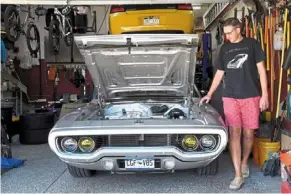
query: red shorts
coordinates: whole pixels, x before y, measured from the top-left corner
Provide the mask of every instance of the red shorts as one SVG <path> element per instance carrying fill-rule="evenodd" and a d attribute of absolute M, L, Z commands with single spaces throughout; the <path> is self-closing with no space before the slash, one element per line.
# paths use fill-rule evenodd
<path fill-rule="evenodd" d="M 259 106 L 260 96 L 256 97 L 255 97 L 243 99 L 237 99 L 225 97 L 223 97 L 223 103 L 225 118 L 226 125 L 230 127 L 238 127 L 246 129 L 258 129 L 259 127 L 259 119 L 260 111 Z"/>

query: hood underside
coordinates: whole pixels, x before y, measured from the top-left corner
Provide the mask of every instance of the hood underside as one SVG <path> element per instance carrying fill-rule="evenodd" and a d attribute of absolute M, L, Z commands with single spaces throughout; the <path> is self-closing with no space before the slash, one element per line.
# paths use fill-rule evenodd
<path fill-rule="evenodd" d="M 75 41 L 90 73 L 94 82 L 94 86 L 98 88 L 105 100 L 113 98 L 135 96 L 163 96 L 161 95 L 183 97 L 188 95 L 192 84 L 194 84 L 194 79 L 196 63 L 196 56 L 198 41 L 198 35 L 190 34 L 127 34 L 125 35 L 103 35 L 79 36 L 75 37 Z"/>

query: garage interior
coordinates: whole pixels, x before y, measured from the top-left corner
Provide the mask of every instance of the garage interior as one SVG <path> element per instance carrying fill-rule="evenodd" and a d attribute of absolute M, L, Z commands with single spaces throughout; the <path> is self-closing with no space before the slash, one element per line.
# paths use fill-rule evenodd
<path fill-rule="evenodd" d="M 169 192 L 174 193 L 197 192 L 233 192 L 227 187 L 235 174 L 228 147 L 220 154 L 217 169 L 213 172 L 201 172 L 195 175 L 195 170 L 177 171 L 173 173 L 147 174 L 140 173 L 134 174 L 101 172 L 91 177 L 79 178 L 71 176 L 67 166 L 49 147 L 49 133 L 59 119 L 70 112 L 80 109 L 96 98 L 96 90 L 95 79 L 90 73 L 79 49 L 81 46 L 74 41 L 75 36 L 108 36 L 120 34 L 143 34 L 147 33 L 158 34 L 196 34 L 199 38 L 195 63 L 195 84 L 201 96 L 207 95 L 215 72 L 215 65 L 220 46 L 228 42 L 223 33 L 223 20 L 234 16 L 242 22 L 242 36 L 257 39 L 266 55 L 265 62 L 268 80 L 269 109 L 260 114 L 260 128 L 256 130 L 253 148 L 249 162 L 251 175 L 241 189 L 235 192 L 284 193 L 291 193 L 291 89 L 291 0 L 239 0 L 235 1 L 187 0 L 168 1 L 164 0 L 132 0 L 108 1 L 98 0 L 92 1 L 58 0 L 48 1 L 18 0 L 12 1 L 2 0 L 1 5 L 1 151 L 2 155 L 1 168 L 1 193 L 69 192 L 76 193 L 94 192 L 99 193 L 128 192 Z M 157 27 L 162 20 L 149 16 L 143 20 L 145 28 L 128 31 L 129 21 L 120 19 L 114 21 L 114 16 L 128 8 L 131 19 L 137 16 L 130 12 L 155 9 L 163 10 L 163 17 L 181 22 L 181 29 L 161 29 Z M 166 10 L 175 5 L 183 11 L 189 11 L 191 20 L 172 18 Z M 210 104 L 223 116 L 221 86 L 212 97 Z M 72 33 L 67 35 L 68 25 L 58 26 L 54 16 L 56 10 L 63 11 L 58 13 L 64 18 L 69 18 L 72 25 Z M 14 14 L 20 17 L 20 23 L 14 23 L 14 28 L 7 18 Z M 59 40 L 54 39 L 53 22 L 61 35 Z M 66 6 L 71 6 L 71 12 L 64 12 Z M 74 5 L 82 7 L 78 10 L 72 9 Z M 130 46 L 123 45 L 130 50 Z M 135 74 L 129 70 L 128 74 Z"/>

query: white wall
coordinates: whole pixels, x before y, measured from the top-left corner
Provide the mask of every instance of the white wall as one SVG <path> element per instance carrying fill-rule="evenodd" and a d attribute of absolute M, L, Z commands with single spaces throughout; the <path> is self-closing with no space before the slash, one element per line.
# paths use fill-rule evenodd
<path fill-rule="evenodd" d="M 32 61 L 31 57 L 29 56 L 29 52 L 27 47 L 26 40 L 25 36 L 21 35 L 19 39 L 15 44 L 15 46 L 19 47 L 19 53 L 15 54 L 9 51 L 7 55 L 14 57 L 14 56 L 18 56 L 21 60 L 22 61 L 20 66 L 23 68 L 27 69 L 31 67 L 33 65 L 39 65 L 38 60 L 36 60 Z M 101 25 L 105 15 L 106 10 L 108 10 L 108 6 L 91 6 L 91 13 L 88 13 L 88 26 L 92 27 L 93 15 L 93 11 L 96 10 L 96 18 L 97 32 L 99 28 L 99 34 L 107 34 L 109 28 L 108 25 L 108 18 L 109 14 L 108 12 L 105 20 L 102 26 Z M 44 37 L 48 35 L 48 31 L 44 29 L 45 25 L 45 16 L 43 16 L 38 19 L 38 18 L 34 16 L 34 9 L 37 7 L 32 7 L 32 13 L 35 18 L 35 23 L 37 26 L 40 33 L 41 51 L 41 59 L 44 59 L 45 55 L 44 52 Z M 23 22 L 27 14 L 22 12 L 21 14 L 21 18 L 22 22 Z M 46 8 L 50 8 L 47 5 Z M 24 6 L 22 9 L 26 9 Z"/>
<path fill-rule="evenodd" d="M 238 11 L 237 15 L 238 19 L 241 19 L 242 13 L 242 12 L 238 10 L 241 10 L 244 6 L 245 8 L 245 15 L 249 14 L 248 13 L 248 8 L 247 10 L 248 6 L 247 5 L 242 2 L 244 1 L 239 1 L 238 3 L 227 12 L 226 13 L 226 14 L 221 17 L 224 19 L 228 19 L 226 18 L 234 17 L 234 10 L 236 7 Z M 213 25 L 211 29 L 210 30 L 210 31 L 212 35 L 212 49 L 215 49 L 217 46 L 216 36 L 216 32 L 217 28 L 216 25 Z"/>

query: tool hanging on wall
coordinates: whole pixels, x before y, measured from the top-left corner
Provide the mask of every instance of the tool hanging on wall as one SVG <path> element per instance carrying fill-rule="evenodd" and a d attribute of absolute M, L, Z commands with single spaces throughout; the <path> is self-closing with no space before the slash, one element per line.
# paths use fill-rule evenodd
<path fill-rule="evenodd" d="M 275 16 L 273 15 L 273 11 L 270 6 L 269 10 L 270 22 L 269 36 L 269 40 L 270 44 L 269 45 L 270 57 L 271 75 L 271 102 L 270 111 L 273 112 L 274 108 L 274 88 L 276 80 L 275 71 L 275 52 L 273 48 L 273 35 L 275 32 L 276 25 L 275 22 Z"/>
<path fill-rule="evenodd" d="M 48 78 L 49 80 L 54 81 L 56 77 L 56 74 L 57 70 L 56 66 L 51 66 L 49 69 L 48 75 L 49 73 Z"/>
<path fill-rule="evenodd" d="M 258 32 L 257 36 L 257 40 L 260 42 L 262 50 L 265 51 L 265 47 L 264 42 L 265 44 L 263 30 L 266 26 L 265 27 L 265 23 L 264 19 L 265 17 L 262 13 L 258 13 L 256 17 L 257 22 L 258 20 L 257 25 L 257 32 Z"/>
<path fill-rule="evenodd" d="M 245 7 L 242 7 L 241 11 L 240 9 L 239 11 L 236 7 L 234 10 L 234 17 L 238 19 L 240 19 L 242 26 L 241 25 L 242 35 L 245 36 L 246 36 L 246 32 L 245 31 L 246 27 L 245 22 Z M 241 12 L 241 18 L 238 18 L 238 12 Z"/>
<path fill-rule="evenodd" d="M 249 24 L 249 20 L 248 16 L 245 16 L 245 36 L 249 38 L 250 37 Z"/>
<path fill-rule="evenodd" d="M 217 26 L 216 35 L 215 39 L 216 37 L 217 45 L 220 45 L 223 41 L 223 27 L 222 26 L 223 20 L 219 20 Z"/>
<path fill-rule="evenodd" d="M 57 70 L 57 68 L 55 73 L 56 75 L 54 80 L 53 91 L 53 101 L 57 101 L 57 89 L 59 85 L 60 80 L 59 77 Z"/>
<path fill-rule="evenodd" d="M 77 88 L 78 88 L 82 85 L 80 84 L 83 84 L 85 83 L 85 79 L 82 73 L 82 69 L 81 68 L 77 68 L 74 72 L 74 78 L 69 80 L 71 81 L 71 83 Z"/>
<path fill-rule="evenodd" d="M 276 121 L 278 122 L 280 106 L 281 96 L 282 85 L 283 71 L 283 66 L 286 43 L 287 20 L 288 13 L 288 9 L 286 7 L 285 9 L 284 15 L 284 19 L 283 22 L 284 20 L 283 37 L 283 41 L 281 57 L 281 62 L 280 69 L 279 82 L 278 93 L 277 106 L 276 117 Z"/>
<path fill-rule="evenodd" d="M 252 10 L 251 12 L 251 18 L 252 26 L 253 38 L 256 39 L 257 39 L 257 27 L 256 23 L 255 14 Z"/>
<path fill-rule="evenodd" d="M 284 70 L 289 70 L 291 67 L 291 44 L 287 50 L 286 55 L 286 56 L 284 60 L 283 67 Z M 291 75 L 290 74 L 287 76 L 291 78 Z"/>
<path fill-rule="evenodd" d="M 272 141 L 274 142 L 278 141 L 278 136 L 280 133 L 281 129 L 284 119 L 286 116 L 287 115 L 286 102 L 287 98 L 286 101 L 285 99 L 282 105 L 281 111 L 282 111 L 280 118 L 277 119 L 277 121 L 276 125 L 277 125 L 274 131 Z"/>

